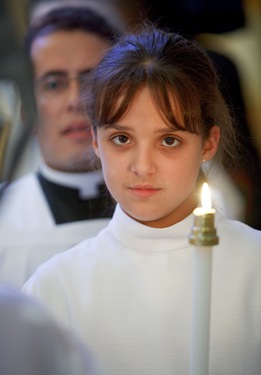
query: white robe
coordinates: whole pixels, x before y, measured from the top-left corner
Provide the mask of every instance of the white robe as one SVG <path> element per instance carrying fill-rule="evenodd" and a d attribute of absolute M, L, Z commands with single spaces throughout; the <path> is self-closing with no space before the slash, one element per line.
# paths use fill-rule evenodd
<path fill-rule="evenodd" d="M 30 173 L 16 181 L 8 187 L 0 203 L 0 282 L 7 282 L 17 286 L 21 287 L 25 282 L 35 271 L 40 264 L 52 256 L 68 249 L 84 239 L 95 235 L 108 224 L 109 219 L 103 219 L 87 220 L 64 224 L 56 225 L 49 207 L 37 177 L 35 173 Z"/>
<path fill-rule="evenodd" d="M 189 360 L 192 313 L 192 247 L 187 240 L 193 224 L 193 214 L 172 227 L 160 229 L 150 228 L 135 221 L 129 217 L 117 206 L 114 216 L 109 225 L 94 238 L 85 240 L 72 249 L 53 258 L 41 266 L 25 285 L 22 291 L 41 300 L 58 320 L 81 335 L 105 368 L 109 375 L 187 375 L 189 371 Z M 213 266 L 210 344 L 210 375 L 260 375 L 261 359 L 261 233 L 241 223 L 224 219 L 218 212 L 216 218 L 216 227 L 220 241 L 219 245 L 213 247 Z"/>

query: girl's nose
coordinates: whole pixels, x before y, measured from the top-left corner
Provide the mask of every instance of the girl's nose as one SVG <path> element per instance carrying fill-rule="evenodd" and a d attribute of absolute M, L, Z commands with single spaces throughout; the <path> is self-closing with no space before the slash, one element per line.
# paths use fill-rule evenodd
<path fill-rule="evenodd" d="M 151 175 L 155 173 L 156 169 L 156 165 L 154 161 L 155 157 L 154 158 L 154 153 L 152 149 L 147 147 L 146 148 L 144 147 L 134 151 L 133 159 L 131 164 L 130 171 L 141 177 L 143 177 Z"/>

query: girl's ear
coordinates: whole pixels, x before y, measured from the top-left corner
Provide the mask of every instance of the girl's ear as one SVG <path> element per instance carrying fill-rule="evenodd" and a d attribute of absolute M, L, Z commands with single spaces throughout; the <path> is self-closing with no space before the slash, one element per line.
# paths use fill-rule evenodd
<path fill-rule="evenodd" d="M 92 142 L 92 146 L 95 153 L 98 158 L 100 158 L 99 150 L 97 140 L 97 135 L 92 126 L 91 128 Z"/>
<path fill-rule="evenodd" d="M 220 137 L 220 129 L 218 126 L 214 125 L 210 130 L 209 137 L 205 140 L 204 141 L 203 148 L 202 159 L 206 161 L 212 159 L 216 153 L 218 148 Z"/>

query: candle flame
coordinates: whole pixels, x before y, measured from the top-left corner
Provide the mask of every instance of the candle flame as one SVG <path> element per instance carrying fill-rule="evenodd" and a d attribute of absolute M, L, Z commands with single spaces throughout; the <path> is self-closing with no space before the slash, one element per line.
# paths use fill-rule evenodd
<path fill-rule="evenodd" d="M 201 195 L 201 204 L 203 208 L 207 210 L 211 209 L 211 201 L 210 190 L 208 185 L 205 181 L 205 183 L 203 183 Z"/>

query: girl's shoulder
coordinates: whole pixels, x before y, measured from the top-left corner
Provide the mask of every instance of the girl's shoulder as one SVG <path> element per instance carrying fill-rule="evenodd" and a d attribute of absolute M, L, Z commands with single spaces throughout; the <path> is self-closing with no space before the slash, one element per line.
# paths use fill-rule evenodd
<path fill-rule="evenodd" d="M 223 217 L 219 221 L 217 227 L 218 236 L 220 237 L 220 240 L 227 241 L 231 242 L 234 246 L 237 244 L 242 245 L 240 246 L 246 245 L 248 248 L 255 247 L 259 248 L 261 253 L 261 231 L 253 228 L 242 222 L 235 220 L 227 219 Z"/>

